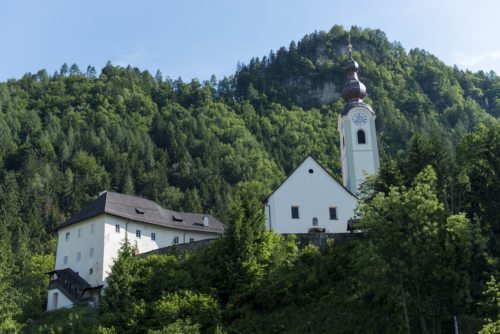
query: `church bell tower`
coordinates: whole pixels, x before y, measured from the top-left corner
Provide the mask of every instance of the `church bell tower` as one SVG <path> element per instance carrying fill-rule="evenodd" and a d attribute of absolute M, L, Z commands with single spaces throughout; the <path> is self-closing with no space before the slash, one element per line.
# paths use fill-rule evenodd
<path fill-rule="evenodd" d="M 367 175 L 375 175 L 378 171 L 380 165 L 375 125 L 375 121 L 376 115 L 370 105 L 362 100 L 366 95 L 366 87 L 358 78 L 358 74 L 359 64 L 353 59 L 352 52 L 352 47 L 349 42 L 349 58 L 346 64 L 345 68 L 348 78 L 342 92 L 342 96 L 346 103 L 338 118 L 338 129 L 339 133 L 343 181 L 343 185 L 355 195 L 358 191 L 360 186 L 365 180 Z"/>

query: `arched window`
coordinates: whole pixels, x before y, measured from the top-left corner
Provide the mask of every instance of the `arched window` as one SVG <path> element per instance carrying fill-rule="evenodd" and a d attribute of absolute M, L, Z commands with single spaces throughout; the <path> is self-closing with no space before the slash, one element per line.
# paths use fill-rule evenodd
<path fill-rule="evenodd" d="M 358 144 L 366 144 L 366 139 L 365 132 L 362 130 L 358 130 L 357 135 L 357 140 Z"/>

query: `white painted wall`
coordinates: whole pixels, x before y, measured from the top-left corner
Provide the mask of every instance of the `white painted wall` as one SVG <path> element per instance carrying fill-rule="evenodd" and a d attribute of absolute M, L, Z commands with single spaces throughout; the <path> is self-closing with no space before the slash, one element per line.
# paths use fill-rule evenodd
<path fill-rule="evenodd" d="M 103 267 L 104 279 L 108 276 L 110 272 L 115 259 L 117 258 L 118 252 L 125 240 L 125 231 L 127 231 L 127 238 L 131 245 L 137 249 L 139 253 L 145 253 L 156 249 L 173 245 L 175 236 L 179 238 L 179 244 L 190 242 L 190 238 L 194 238 L 194 241 L 216 238 L 219 234 L 194 231 L 189 231 L 164 227 L 125 219 L 120 217 L 110 215 L 106 215 L 106 221 L 104 233 L 105 242 L 104 245 L 104 265 Z M 141 235 L 140 239 L 136 235 L 136 230 L 141 230 Z M 151 240 L 151 233 L 155 233 L 156 240 Z M 120 232 L 116 232 L 116 225 L 120 225 Z"/>
<path fill-rule="evenodd" d="M 313 227 L 312 221 L 314 217 L 318 218 L 318 227 L 325 227 L 327 233 L 342 233 L 347 232 L 347 221 L 354 216 L 354 210 L 357 204 L 357 199 L 328 174 L 312 157 L 308 157 L 288 178 L 269 198 L 265 210 L 267 227 L 278 233 L 308 233 L 309 228 Z M 291 206 L 299 206 L 299 219 L 291 219 Z M 330 220 L 329 207 L 337 207 L 337 220 Z M 314 173 L 308 173 L 311 168 Z"/>
<path fill-rule="evenodd" d="M 62 228 L 58 230 L 58 239 L 55 266 L 55 270 L 70 268 L 77 273 L 91 285 L 94 286 L 102 284 L 104 279 L 103 270 L 104 247 L 103 238 L 104 240 L 105 215 L 100 215 Z M 67 264 L 64 263 L 64 256 L 67 256 Z M 66 241 L 66 233 L 69 233 L 69 237 Z M 91 257 L 91 248 L 95 249 Z M 78 260 L 78 253 L 80 253 L 80 260 Z M 92 268 L 92 273 L 89 272 Z"/>
<path fill-rule="evenodd" d="M 378 172 L 379 164 L 379 159 L 378 146 L 376 141 L 375 116 L 371 111 L 363 107 L 354 107 L 344 116 L 339 116 L 339 123 L 338 128 L 340 136 L 340 142 L 343 182 L 344 186 L 348 188 L 353 192 L 357 192 L 360 186 L 366 179 L 366 175 L 374 175 Z M 363 113 L 367 118 L 367 122 L 362 126 L 357 125 L 352 121 L 353 115 L 358 113 Z M 357 133 L 361 128 L 365 132 L 366 144 L 358 144 Z"/>
<path fill-rule="evenodd" d="M 65 308 L 69 308 L 73 306 L 73 304 L 62 292 L 57 289 L 52 289 L 48 291 L 47 311 L 51 311 L 56 309 Z"/>

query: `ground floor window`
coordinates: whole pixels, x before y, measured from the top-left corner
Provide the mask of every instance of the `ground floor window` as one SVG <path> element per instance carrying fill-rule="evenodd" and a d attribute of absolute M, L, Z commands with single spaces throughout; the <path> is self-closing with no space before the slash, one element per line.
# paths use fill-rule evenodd
<path fill-rule="evenodd" d="M 337 217 L 337 208 L 335 207 L 331 207 L 330 206 L 329 211 L 330 220 L 335 220 L 339 219 Z"/>

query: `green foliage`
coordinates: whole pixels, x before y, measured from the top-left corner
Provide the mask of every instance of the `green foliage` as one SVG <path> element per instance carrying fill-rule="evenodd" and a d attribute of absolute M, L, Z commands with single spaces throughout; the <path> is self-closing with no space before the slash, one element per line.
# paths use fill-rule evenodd
<path fill-rule="evenodd" d="M 448 215 L 437 197 L 437 175 L 429 165 L 417 175 L 409 189 L 404 186 L 392 187 L 387 194 L 379 193 L 368 203 L 361 206 L 360 211 L 362 218 L 359 227 L 366 230 L 366 248 L 359 259 L 360 273 L 364 279 L 362 288 L 373 303 L 382 303 L 381 316 L 376 326 L 380 328 L 394 325 L 396 330 L 419 328 L 422 333 L 428 330 L 444 332 L 446 323 L 453 315 L 469 313 L 472 305 L 470 276 L 475 274 L 471 271 L 474 258 L 474 253 L 484 245 L 480 231 L 468 220 L 464 214 Z M 390 316 L 392 321 L 385 322 Z"/>
<path fill-rule="evenodd" d="M 192 324 L 189 320 L 185 320 L 179 319 L 163 328 L 160 330 L 149 330 L 147 334 L 200 334 L 200 326 L 196 324 Z"/>
<path fill-rule="evenodd" d="M 55 311 L 43 313 L 35 322 L 29 324 L 29 325 L 24 332 L 30 334 L 48 334 L 71 333 L 80 333 L 84 334 L 97 333 L 111 333 L 113 332 L 99 331 L 99 320 L 97 311 L 86 306 L 81 306 L 70 309 L 62 309 Z"/>
<path fill-rule="evenodd" d="M 45 70 L 0 84 L 0 301 L 0 327 L 6 331 L 19 331 L 25 322 L 42 318 L 47 278 L 43 273 L 51 269 L 55 247 L 53 228 L 80 209 L 104 189 L 147 197 L 170 209 L 212 213 L 228 224 L 226 236 L 182 260 L 172 255 L 134 259 L 125 248 L 115 266 L 101 310 L 102 327 L 87 327 L 103 333 L 160 331 L 243 332 L 367 332 L 361 326 L 361 318 L 376 329 L 390 321 L 395 332 L 405 329 L 400 303 L 403 286 L 412 329 L 419 317 L 435 316 L 437 329 L 449 314 L 479 315 L 473 304 L 482 301 L 486 277 L 498 275 L 499 240 L 500 146 L 500 79 L 495 73 L 461 71 L 447 66 L 430 54 L 420 49 L 405 51 L 400 44 L 388 42 L 382 31 L 353 27 L 350 32 L 362 80 L 368 86 L 368 101 L 377 113 L 377 130 L 383 164 L 379 176 L 366 186 L 366 207 L 388 203 L 398 209 L 391 212 L 380 210 L 394 221 L 383 228 L 382 217 L 368 216 L 381 232 L 364 244 L 368 252 L 353 247 L 336 246 L 326 251 L 306 247 L 300 255 L 294 241 L 264 230 L 260 201 L 309 154 L 314 155 L 334 176 L 340 174 L 337 116 L 345 103 L 338 97 L 345 80 L 343 70 L 347 30 L 335 25 L 330 31 L 313 33 L 260 59 L 239 65 L 235 75 L 218 80 L 184 82 L 134 68 L 106 65 L 99 74 L 91 65 L 84 74 L 76 65 L 64 64 L 52 77 Z M 179 316 L 172 316 L 171 323 L 147 329 L 160 298 L 172 298 Z M 213 322 L 197 319 L 187 309 L 199 307 L 218 314 Z M 70 321 L 67 317 L 54 327 L 47 325 L 47 332 L 65 332 Z M 436 172 L 435 179 L 428 173 L 413 181 L 429 164 Z M 429 276 L 439 281 L 434 287 L 422 274 L 433 267 Z M 421 284 L 421 300 L 416 303 L 415 280 Z M 374 272 L 362 270 L 357 266 L 363 259 Z M 391 259 L 389 250 L 401 253 L 402 259 Z M 395 268 L 404 275 L 393 281 Z M 409 238 L 399 245 L 396 236 Z M 447 283 L 452 289 L 437 289 Z"/>

